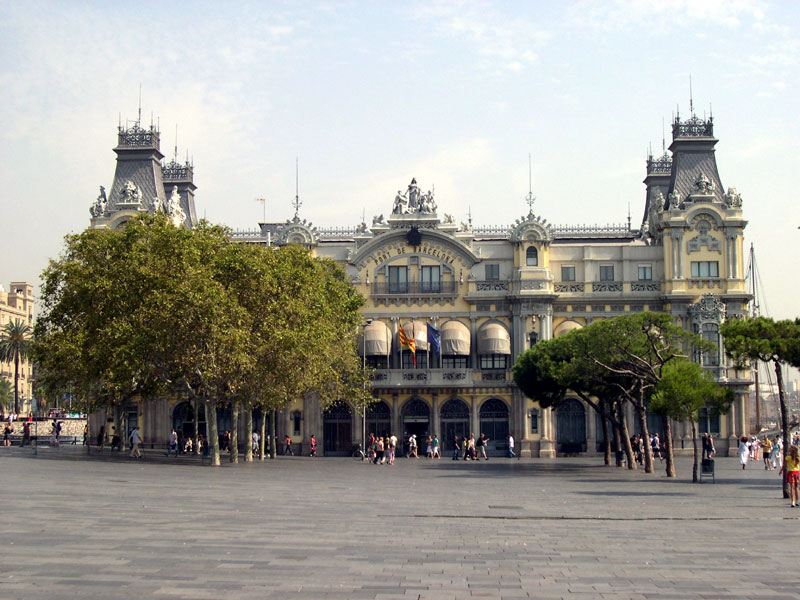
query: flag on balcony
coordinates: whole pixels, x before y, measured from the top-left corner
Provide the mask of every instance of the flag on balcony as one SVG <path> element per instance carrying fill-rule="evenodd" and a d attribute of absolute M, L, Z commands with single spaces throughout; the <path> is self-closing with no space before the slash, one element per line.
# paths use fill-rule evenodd
<path fill-rule="evenodd" d="M 413 364 L 416 368 L 415 345 L 415 340 L 413 336 L 413 328 L 412 331 L 412 337 L 409 338 L 404 329 L 402 325 L 403 324 L 399 324 L 399 333 L 398 335 L 401 347 L 406 348 L 411 351 L 411 356 Z"/>
<path fill-rule="evenodd" d="M 441 339 L 440 333 L 438 329 L 429 324 L 426 324 L 427 328 L 427 336 L 429 344 L 433 347 L 434 350 L 437 355 L 440 353 Z"/>

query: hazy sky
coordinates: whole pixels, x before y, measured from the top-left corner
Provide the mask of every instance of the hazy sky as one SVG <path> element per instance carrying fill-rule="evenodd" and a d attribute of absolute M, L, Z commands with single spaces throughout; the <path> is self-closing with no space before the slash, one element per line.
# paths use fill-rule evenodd
<path fill-rule="evenodd" d="M 365 215 L 389 214 L 395 193 L 415 176 L 424 190 L 434 187 L 440 211 L 464 221 L 471 206 L 474 225 L 507 225 L 527 211 L 528 155 L 533 155 L 534 211 L 554 224 L 623 224 L 630 206 L 634 227 L 640 224 L 644 208 L 645 159 L 649 145 L 660 156 L 664 121 L 669 146 L 672 114 L 689 115 L 689 79 L 692 75 L 695 112 L 701 116 L 713 108 L 719 170 L 724 187 L 736 187 L 744 199 L 746 245 L 755 244 L 770 317 L 799 316 L 800 280 L 797 275 L 800 199 L 792 179 L 800 170 L 800 68 L 800 9 L 796 2 L 747 2 L 739 0 L 643 2 L 425 2 L 0 2 L 0 281 L 37 280 L 48 259 L 59 254 L 64 234 L 85 229 L 99 185 L 110 188 L 114 172 L 117 122 L 136 119 L 140 83 L 144 122 L 153 114 L 161 127 L 162 152 L 172 155 L 177 124 L 179 155 L 194 157 L 198 215 L 239 228 L 254 228 L 263 215 L 257 197 L 267 197 L 268 220 L 284 220 L 294 214 L 295 158 L 299 156 L 301 216 L 323 226 L 355 226 Z"/>

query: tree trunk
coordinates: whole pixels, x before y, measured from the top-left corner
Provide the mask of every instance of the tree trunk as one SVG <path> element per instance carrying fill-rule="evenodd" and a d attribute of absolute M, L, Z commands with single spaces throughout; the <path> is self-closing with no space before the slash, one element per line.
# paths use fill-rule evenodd
<path fill-rule="evenodd" d="M 14 409 L 15 415 L 19 415 L 19 388 L 18 384 L 19 378 L 19 353 L 15 353 L 14 357 L 15 361 L 14 391 Z"/>
<path fill-rule="evenodd" d="M 267 426 L 266 428 L 267 418 L 267 413 L 266 408 L 262 408 L 262 413 L 260 429 L 259 452 L 259 460 L 264 462 L 265 456 L 266 442 Z"/>
<path fill-rule="evenodd" d="M 697 446 L 696 425 L 693 420 L 691 423 L 692 432 L 693 450 L 693 477 L 692 479 L 693 483 L 697 483 L 699 481 L 698 476 L 698 450 Z"/>
<path fill-rule="evenodd" d="M 618 419 L 621 428 L 620 433 L 624 450 L 626 455 L 629 470 L 636 470 L 638 467 L 635 460 L 632 447 L 626 418 L 624 412 L 623 406 L 621 402 L 617 403 Z"/>
<path fill-rule="evenodd" d="M 270 411 L 270 436 L 271 440 L 270 449 L 270 458 L 275 460 L 276 454 L 277 441 L 276 438 L 276 411 Z"/>
<path fill-rule="evenodd" d="M 604 464 L 608 467 L 611 463 L 611 445 L 609 437 L 608 418 L 607 412 L 608 408 L 606 403 L 604 401 L 602 405 L 603 408 L 601 414 L 601 420 L 604 442 Z"/>
<path fill-rule="evenodd" d="M 123 417 L 122 413 L 123 411 L 121 406 L 115 404 L 114 411 L 114 432 L 119 436 L 120 440 L 120 444 L 117 448 L 121 451 L 125 451 L 126 436 L 123 427 Z"/>
<path fill-rule="evenodd" d="M 199 440 L 199 422 L 198 401 L 196 397 L 192 397 L 192 402 L 194 414 L 194 430 L 193 443 L 192 447 L 195 453 L 199 453 L 198 438 Z"/>
<path fill-rule="evenodd" d="M 617 467 L 622 467 L 623 462 L 622 459 L 622 448 L 620 430 L 618 423 L 612 423 L 613 441 L 615 453 L 615 461 Z"/>
<path fill-rule="evenodd" d="M 220 460 L 219 443 L 217 424 L 216 405 L 212 400 L 205 400 L 205 406 L 207 429 L 206 443 L 209 444 L 211 457 L 211 465 L 216 466 L 220 466 L 221 462 Z"/>
<path fill-rule="evenodd" d="M 649 431 L 647 425 L 647 413 L 643 402 L 640 398 L 640 402 L 634 405 L 640 425 L 640 429 L 643 440 L 645 464 L 645 473 L 654 473 L 652 449 L 649 440 Z"/>
<path fill-rule="evenodd" d="M 244 458 L 245 462 L 253 462 L 253 453 L 252 434 L 253 428 L 252 411 L 252 407 L 247 404 L 244 408 L 244 416 L 245 454 Z"/>
<path fill-rule="evenodd" d="M 238 452 L 238 436 L 239 414 L 239 403 L 235 401 L 231 403 L 231 429 L 229 439 L 230 463 L 238 464 L 239 459 Z"/>
<path fill-rule="evenodd" d="M 783 459 L 785 465 L 785 458 L 790 448 L 789 429 L 787 409 L 785 399 L 781 363 L 773 360 L 776 374 L 776 379 L 778 386 L 781 423 L 783 446 Z M 788 473 L 786 469 L 783 469 L 782 478 L 783 498 L 790 498 L 789 486 L 787 481 Z"/>
<path fill-rule="evenodd" d="M 674 454 L 671 425 L 671 421 L 669 416 L 663 414 L 662 421 L 664 430 L 666 458 L 666 475 L 669 477 L 676 477 L 676 472 L 674 462 Z"/>

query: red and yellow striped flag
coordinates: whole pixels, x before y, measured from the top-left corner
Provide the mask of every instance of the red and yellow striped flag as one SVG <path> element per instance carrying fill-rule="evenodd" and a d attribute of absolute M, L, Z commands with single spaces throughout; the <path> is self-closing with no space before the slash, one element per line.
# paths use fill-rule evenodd
<path fill-rule="evenodd" d="M 414 366 L 416 366 L 415 347 L 415 341 L 414 337 L 409 338 L 404 329 L 401 323 L 399 326 L 399 333 L 398 335 L 401 347 L 406 348 L 411 351 L 411 355 L 412 361 Z"/>

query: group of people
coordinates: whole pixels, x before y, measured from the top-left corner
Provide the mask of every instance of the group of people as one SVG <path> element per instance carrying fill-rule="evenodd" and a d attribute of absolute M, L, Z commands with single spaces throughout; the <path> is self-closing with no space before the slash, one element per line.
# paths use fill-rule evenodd
<path fill-rule="evenodd" d="M 454 447 L 452 460 L 459 460 L 460 453 L 463 453 L 463 460 L 478 460 L 482 458 L 485 460 L 490 460 L 486 453 L 486 449 L 489 439 L 483 432 L 476 438 L 474 434 L 467 436 L 459 437 L 457 434 L 454 439 Z M 513 454 L 513 438 L 509 437 L 512 441 L 510 448 Z"/>
<path fill-rule="evenodd" d="M 658 433 L 654 433 L 648 440 L 639 433 L 630 438 L 631 446 L 635 461 L 639 464 L 644 464 L 644 460 L 646 444 L 648 444 L 651 450 L 653 458 L 658 458 L 660 462 L 664 461 L 665 449 Z"/>
<path fill-rule="evenodd" d="M 375 464 L 381 464 L 394 465 L 396 455 L 397 437 L 393 434 L 386 436 L 376 436 L 372 433 L 370 433 L 368 440 L 366 457 Z M 412 436 L 414 442 L 413 451 L 413 456 L 417 456 L 416 449 L 416 437 Z M 408 457 L 412 457 L 411 437 L 409 440 L 409 450 Z M 437 440 L 437 449 L 438 447 L 438 438 Z"/>
<path fill-rule="evenodd" d="M 759 454 L 763 459 L 765 470 L 774 470 L 778 468 L 782 465 L 783 448 L 783 441 L 779 433 L 771 440 L 767 435 L 760 439 L 756 436 L 749 438 L 746 436 L 742 436 L 739 442 L 738 453 L 741 466 L 744 470 L 749 460 L 759 461 Z M 800 438 L 795 437 L 792 442 L 792 447 L 796 447 L 800 442 Z"/>

